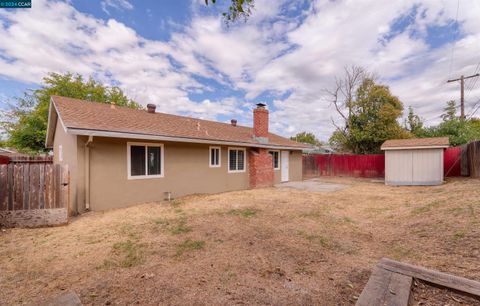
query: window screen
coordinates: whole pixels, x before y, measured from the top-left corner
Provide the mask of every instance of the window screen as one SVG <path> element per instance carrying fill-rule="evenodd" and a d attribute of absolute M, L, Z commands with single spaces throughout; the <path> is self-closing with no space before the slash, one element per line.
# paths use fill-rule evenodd
<path fill-rule="evenodd" d="M 243 150 L 229 150 L 229 171 L 243 171 L 245 168 L 245 151 Z"/>
<path fill-rule="evenodd" d="M 272 155 L 272 160 L 273 168 L 275 169 L 279 169 L 279 152 L 277 151 L 272 151 L 268 152 Z"/>
<path fill-rule="evenodd" d="M 161 147 L 147 147 L 148 149 L 148 175 L 160 175 L 161 173 Z"/>
<path fill-rule="evenodd" d="M 145 175 L 145 146 L 133 146 L 133 144 L 130 148 L 131 168 L 131 175 L 134 176 Z"/>
<path fill-rule="evenodd" d="M 238 158 L 237 165 L 237 170 L 244 170 L 244 151 L 240 150 L 238 150 L 237 153 L 238 154 L 237 157 Z"/>
<path fill-rule="evenodd" d="M 230 171 L 234 171 L 237 170 L 237 151 L 235 150 L 230 150 L 229 153 L 229 169 Z"/>
<path fill-rule="evenodd" d="M 211 148 L 210 151 L 210 166 L 219 166 L 220 164 L 220 149 L 218 148 Z"/>

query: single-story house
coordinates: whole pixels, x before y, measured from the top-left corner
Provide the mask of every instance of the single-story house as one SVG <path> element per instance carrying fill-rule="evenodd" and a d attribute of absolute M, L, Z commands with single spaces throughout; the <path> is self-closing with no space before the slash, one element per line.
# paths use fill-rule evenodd
<path fill-rule="evenodd" d="M 149 104 L 146 110 L 137 110 L 110 104 L 99 103 L 57 96 L 52 96 L 49 111 L 46 146 L 54 150 L 54 164 L 68 165 L 70 172 L 70 211 L 80 213 L 86 210 L 103 210 L 197 193 L 215 193 L 267 186 L 280 182 L 302 180 L 302 152 L 304 145 L 269 132 L 269 113 L 264 104 L 258 104 L 253 111 L 253 128 L 238 125 L 235 119 L 230 124 L 156 112 L 154 104 Z"/>
<path fill-rule="evenodd" d="M 433 138 L 397 139 L 385 141 L 380 148 L 385 151 L 385 184 L 390 185 L 438 185 L 443 183 L 444 177 L 444 150 L 449 147 L 449 137 L 435 137 Z"/>

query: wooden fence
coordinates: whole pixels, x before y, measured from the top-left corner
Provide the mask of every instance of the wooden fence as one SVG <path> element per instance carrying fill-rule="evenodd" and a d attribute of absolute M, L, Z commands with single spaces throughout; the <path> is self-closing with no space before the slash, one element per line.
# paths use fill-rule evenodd
<path fill-rule="evenodd" d="M 384 155 L 380 154 L 365 155 L 345 154 L 309 154 L 303 156 L 303 177 L 324 176 L 340 176 L 363 177 L 373 178 L 380 177 L 384 177 Z"/>
<path fill-rule="evenodd" d="M 68 167 L 44 162 L 29 162 L 24 163 L 11 163 L 7 165 L 0 165 L 0 225 L 7 227 L 32 227 L 50 225 L 58 225 L 68 222 L 69 194 L 69 174 Z"/>
<path fill-rule="evenodd" d="M 480 178 L 480 141 L 470 142 L 466 147 L 466 157 L 467 161 L 468 171 L 471 177 L 478 178 Z"/>
<path fill-rule="evenodd" d="M 352 154 L 307 154 L 303 156 L 303 176 L 306 178 L 318 176 L 344 176 L 353 177 L 382 178 L 385 174 L 385 162 L 383 154 L 358 155 Z M 449 148 L 444 151 L 444 177 L 468 176 L 469 171 L 474 178 L 475 164 L 478 177 L 480 176 L 480 142 L 475 142 L 461 147 L 453 147 Z M 468 154 L 468 161 L 466 157 Z"/>

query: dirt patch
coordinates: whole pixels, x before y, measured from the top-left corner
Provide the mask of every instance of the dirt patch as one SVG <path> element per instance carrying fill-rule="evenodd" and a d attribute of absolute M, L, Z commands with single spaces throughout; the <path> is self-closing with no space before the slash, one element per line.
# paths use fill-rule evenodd
<path fill-rule="evenodd" d="M 0 305 L 29 304 L 71 290 L 75 291 L 85 305 L 115 304 L 170 305 L 198 304 L 202 305 L 241 304 L 310 305 L 353 305 L 367 281 L 372 268 L 382 256 L 469 278 L 480 280 L 480 191 L 478 180 L 466 179 L 449 180 L 446 185 L 430 187 L 391 187 L 361 179 L 330 178 L 321 180 L 329 183 L 349 186 L 328 194 L 288 188 L 269 188 L 212 195 L 188 197 L 171 202 L 151 203 L 128 208 L 81 215 L 65 227 L 36 229 L 8 229 L 0 232 Z"/>
<path fill-rule="evenodd" d="M 450 290 L 433 286 L 421 281 L 415 280 L 412 289 L 412 294 L 411 298 L 410 305 L 415 306 L 417 305 L 428 306 L 446 305 L 453 306 L 463 306 L 468 305 L 472 306 L 476 305 L 480 305 L 480 298 L 469 296 Z"/>

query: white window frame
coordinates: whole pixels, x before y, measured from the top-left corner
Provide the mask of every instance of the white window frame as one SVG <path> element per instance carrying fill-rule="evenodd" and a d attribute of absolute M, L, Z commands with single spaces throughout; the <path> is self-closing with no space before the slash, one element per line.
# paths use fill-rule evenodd
<path fill-rule="evenodd" d="M 128 180 L 142 179 L 146 179 L 163 178 L 165 173 L 164 164 L 164 144 L 158 143 L 153 143 L 131 142 L 127 142 L 127 174 Z M 146 175 L 139 175 L 131 176 L 131 146 L 145 146 L 145 167 Z M 148 151 L 147 147 L 161 147 L 161 152 L 160 156 L 161 160 L 161 173 L 157 175 L 148 175 Z"/>
<path fill-rule="evenodd" d="M 269 150 L 269 155 L 271 151 L 272 152 L 277 152 L 278 154 L 278 161 L 277 168 L 274 167 L 274 156 L 272 153 L 272 165 L 274 170 L 280 170 L 280 165 L 281 161 L 280 150 Z"/>
<path fill-rule="evenodd" d="M 217 168 L 221 167 L 221 147 L 219 146 L 210 146 L 209 149 L 209 167 L 212 168 Z M 211 163 L 212 159 L 212 150 L 214 149 L 218 149 L 218 165 L 214 165 Z"/>
<path fill-rule="evenodd" d="M 241 173 L 246 172 L 247 163 L 246 158 L 247 160 L 246 150 L 245 148 L 233 147 L 229 147 L 228 150 L 228 160 L 227 169 L 228 173 Z M 244 153 L 244 165 L 243 170 L 230 170 L 230 151 L 243 151 Z M 237 167 L 238 165 L 238 160 L 237 162 Z"/>

